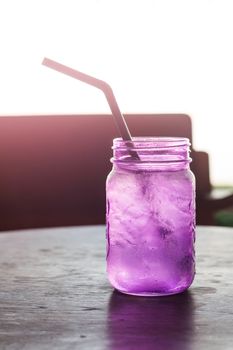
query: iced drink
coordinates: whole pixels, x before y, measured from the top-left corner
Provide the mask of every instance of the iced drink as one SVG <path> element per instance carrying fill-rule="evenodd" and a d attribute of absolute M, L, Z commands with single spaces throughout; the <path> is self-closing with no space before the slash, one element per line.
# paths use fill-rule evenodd
<path fill-rule="evenodd" d="M 195 186 L 194 177 L 189 168 L 190 159 L 189 154 L 189 140 L 184 138 L 132 138 L 114 95 L 111 87 L 105 82 L 45 57 L 42 63 L 48 67 L 102 90 L 105 95 L 122 138 L 114 140 L 113 148 L 114 152 L 113 163 L 113 168 L 108 177 L 106 190 L 107 202 L 106 222 L 107 226 L 107 270 L 110 283 L 117 289 L 125 293 L 139 295 L 164 295 L 178 293 L 188 288 L 192 282 L 195 273 L 194 254 L 195 226 Z"/>
<path fill-rule="evenodd" d="M 107 211 L 106 215 L 107 227 L 107 270 L 109 281 L 115 288 L 124 293 L 138 295 L 167 295 L 182 292 L 190 286 L 193 280 L 195 272 L 195 256 L 194 252 L 195 230 L 195 192 L 194 177 L 189 168 L 189 143 L 188 139 L 166 138 L 134 138 L 134 147 L 141 159 L 135 160 L 130 157 L 126 143 L 120 139 L 115 139 L 113 147 L 114 152 L 113 163 L 113 169 L 107 179 L 106 189 Z"/>

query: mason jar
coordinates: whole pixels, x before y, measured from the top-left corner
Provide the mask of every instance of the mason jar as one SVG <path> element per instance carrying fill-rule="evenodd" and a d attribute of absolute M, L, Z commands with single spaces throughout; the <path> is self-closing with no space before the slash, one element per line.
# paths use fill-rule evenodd
<path fill-rule="evenodd" d="M 179 293 L 187 289 L 192 283 L 195 273 L 195 179 L 189 165 L 191 161 L 190 154 L 190 143 L 187 138 L 159 137 L 136 137 L 130 142 L 117 138 L 113 140 L 113 156 L 111 160 L 113 167 L 106 180 L 106 205 L 107 269 L 108 278 L 113 287 L 123 293 L 144 296 L 159 296 Z"/>

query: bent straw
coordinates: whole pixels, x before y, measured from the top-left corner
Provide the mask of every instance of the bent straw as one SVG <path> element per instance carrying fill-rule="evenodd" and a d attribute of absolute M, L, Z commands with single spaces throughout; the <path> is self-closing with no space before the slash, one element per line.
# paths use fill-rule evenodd
<path fill-rule="evenodd" d="M 128 141 L 128 146 L 133 146 L 132 138 L 125 120 L 121 113 L 111 87 L 104 81 L 93 77 L 64 65 L 48 58 L 43 58 L 42 64 L 46 66 L 59 72 L 81 81 L 85 83 L 93 86 L 99 89 L 104 93 L 107 100 L 112 113 L 121 136 L 123 140 Z M 130 150 L 129 152 L 133 158 L 140 159 L 136 151 Z"/>

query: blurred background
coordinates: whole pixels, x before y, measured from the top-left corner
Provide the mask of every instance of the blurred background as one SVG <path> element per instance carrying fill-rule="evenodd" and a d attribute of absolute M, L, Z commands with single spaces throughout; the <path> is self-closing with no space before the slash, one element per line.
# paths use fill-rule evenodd
<path fill-rule="evenodd" d="M 187 113 L 193 118 L 193 141 L 195 149 L 208 151 L 210 158 L 210 170 L 211 180 L 214 185 L 233 185 L 232 148 L 232 128 L 233 106 L 231 96 L 233 85 L 233 56 L 232 45 L 233 39 L 232 0 L 226 0 L 91 0 L 0 0 L 0 25 L 1 45 L 0 68 L 0 92 L 1 96 L 0 115 L 104 113 L 109 113 L 108 106 L 103 95 L 97 90 L 41 66 L 41 62 L 44 56 L 48 57 L 107 81 L 112 85 L 123 113 Z"/>

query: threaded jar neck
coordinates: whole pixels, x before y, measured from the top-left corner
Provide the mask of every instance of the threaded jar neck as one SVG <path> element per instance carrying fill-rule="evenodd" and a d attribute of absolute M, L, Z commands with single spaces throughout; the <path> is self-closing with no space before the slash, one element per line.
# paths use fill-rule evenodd
<path fill-rule="evenodd" d="M 115 138 L 113 141 L 113 158 L 111 158 L 111 162 L 117 167 L 126 168 L 147 169 L 153 168 L 168 170 L 176 170 L 188 168 L 191 161 L 190 154 L 190 142 L 188 138 L 168 137 L 133 137 L 132 141 L 125 141 L 120 138 Z M 134 157 L 135 153 L 138 157 Z"/>

